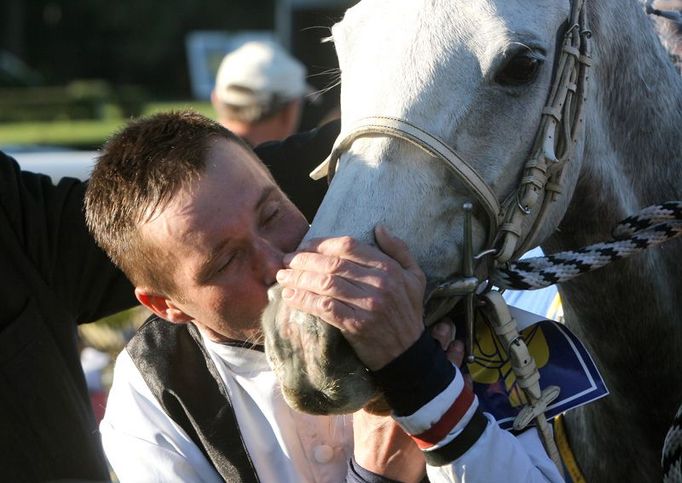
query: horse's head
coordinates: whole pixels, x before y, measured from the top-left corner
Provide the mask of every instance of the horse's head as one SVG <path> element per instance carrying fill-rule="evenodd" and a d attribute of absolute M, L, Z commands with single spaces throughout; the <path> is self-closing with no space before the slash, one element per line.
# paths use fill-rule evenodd
<path fill-rule="evenodd" d="M 350 140 L 342 145 L 336 174 L 307 238 L 346 235 L 372 243 L 374 226 L 382 222 L 407 243 L 432 285 L 462 270 L 462 205 L 468 200 L 474 202 L 473 243 L 476 253 L 491 247 L 500 227 L 508 221 L 502 214 L 509 205 L 525 212 L 525 197 L 515 195 L 521 179 L 533 174 L 525 163 L 537 147 L 536 136 L 551 89 L 554 67 L 571 11 L 569 0 L 447 0 L 367 0 L 350 9 L 332 31 L 342 73 L 341 109 L 344 134 L 351 133 Z M 373 383 L 338 331 L 303 313 L 275 316 L 279 297 L 274 292 L 274 304 L 264 321 L 267 347 L 290 404 L 309 412 L 348 412 L 363 406 L 376 393 Z M 447 163 L 411 142 L 402 133 L 387 135 L 372 129 L 357 137 L 351 132 L 358 121 L 374 116 L 402 119 L 441 139 L 481 178 L 484 194 L 447 167 Z M 555 202 L 532 241 L 534 245 L 553 231 L 568 202 Z M 563 172 L 563 201 L 569 197 L 577 175 L 579 158 L 575 157 Z M 521 242 L 529 231 L 538 210 L 520 217 Z M 514 252 L 522 243 L 512 246 Z"/>

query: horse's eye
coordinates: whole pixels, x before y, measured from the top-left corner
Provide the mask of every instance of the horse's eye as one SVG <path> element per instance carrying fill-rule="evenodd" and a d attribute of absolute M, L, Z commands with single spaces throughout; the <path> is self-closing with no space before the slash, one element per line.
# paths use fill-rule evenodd
<path fill-rule="evenodd" d="M 543 60 L 527 53 L 523 53 L 514 56 L 495 77 L 495 82 L 505 86 L 520 86 L 534 81 L 543 62 Z"/>

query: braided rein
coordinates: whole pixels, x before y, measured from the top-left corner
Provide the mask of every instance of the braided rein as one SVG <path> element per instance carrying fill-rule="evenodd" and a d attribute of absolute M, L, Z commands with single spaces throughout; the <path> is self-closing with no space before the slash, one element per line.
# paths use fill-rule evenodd
<path fill-rule="evenodd" d="M 494 269 L 490 275 L 492 281 L 498 288 L 530 290 L 538 289 L 570 280 L 582 274 L 595 270 L 615 261 L 626 258 L 652 247 L 682 235 L 682 201 L 671 201 L 645 208 L 636 214 L 625 219 L 618 224 L 613 231 L 613 239 L 607 242 L 597 243 L 577 250 L 560 252 L 551 255 L 514 261 Z"/>

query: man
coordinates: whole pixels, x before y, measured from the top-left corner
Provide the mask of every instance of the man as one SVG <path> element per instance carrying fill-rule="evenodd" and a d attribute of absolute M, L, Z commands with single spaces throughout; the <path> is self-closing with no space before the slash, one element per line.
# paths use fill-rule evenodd
<path fill-rule="evenodd" d="M 264 41 L 251 41 L 225 56 L 218 70 L 215 87 L 212 93 L 212 103 L 218 115 L 219 122 L 253 146 L 272 140 L 281 140 L 291 135 L 298 129 L 304 97 L 310 90 L 305 80 L 306 70 L 302 63 L 289 55 L 283 48 L 272 42 Z"/>
<path fill-rule="evenodd" d="M 2 481 L 23 482 L 49 481 L 65 479 L 97 481 L 108 480 L 109 475 L 79 358 L 77 343 L 77 326 L 136 305 L 131 285 L 120 271 L 113 266 L 88 233 L 82 209 L 85 184 L 75 179 L 65 177 L 55 186 L 47 176 L 22 171 L 14 160 L 0 152 L 0 340 L 0 473 Z"/>
<path fill-rule="evenodd" d="M 351 428 L 345 418 L 299 414 L 286 406 L 260 347 L 259 315 L 267 303 L 267 291 L 282 268 L 285 254 L 294 251 L 308 228 L 304 217 L 280 190 L 258 158 L 234 134 L 191 112 L 159 115 L 133 123 L 108 143 L 93 174 L 85 203 L 89 227 L 102 247 L 133 281 L 137 299 L 155 313 L 119 357 L 107 412 L 101 427 L 106 453 L 122 480 L 243 481 L 340 481 L 366 473 L 362 467 L 395 479 L 418 482 L 424 470 L 415 447 L 384 420 L 381 427 L 392 437 L 386 438 L 367 424 L 355 425 L 355 463 L 346 466 L 353 450 Z M 386 294 L 384 289 L 358 294 L 362 299 L 389 297 L 395 320 L 387 320 L 384 312 L 367 313 L 367 328 L 398 324 L 409 331 L 394 330 L 400 343 L 387 351 L 375 348 L 373 356 L 360 347 L 356 348 L 369 367 L 378 371 L 418 339 L 417 354 L 424 348 L 431 358 L 431 339 L 422 335 L 421 308 L 423 277 L 402 244 L 386 232 L 378 231 L 377 240 L 384 253 L 375 248 L 349 249 L 333 238 L 317 247 L 323 255 L 366 261 L 365 269 L 378 259 L 390 264 L 399 290 Z M 519 456 L 503 472 L 491 473 L 527 482 L 548 473 L 550 479 L 559 479 L 535 437 L 529 454 L 519 442 L 481 416 L 475 419 L 483 430 L 485 458 L 477 456 L 479 445 L 472 446 L 474 464 L 490 467 L 490 459 L 496 450 L 504 457 Z M 436 359 L 445 378 L 454 381 L 457 373 L 447 361 Z M 462 390 L 460 374 L 456 383 L 445 382 L 446 388 Z M 428 401 L 432 387 L 418 399 Z M 446 391 L 441 403 L 453 395 Z M 371 417 L 360 413 L 363 423 Z M 434 386 L 443 389 L 443 379 Z"/>
<path fill-rule="evenodd" d="M 137 305 L 132 285 L 100 249 L 87 231 L 83 209 L 83 200 L 86 184 L 74 178 L 64 178 L 55 186 L 47 176 L 22 171 L 14 160 L 0 152 L 0 262 L 2 305 L 0 312 L 0 372 L 2 379 L 0 430 L 4 437 L 0 439 L 0 472 L 6 481 L 25 482 L 64 480 L 109 481 L 109 472 L 102 448 L 98 428 L 92 413 L 77 346 L 77 325 L 95 320 Z M 295 136 L 280 143 L 271 143 L 258 150 L 267 163 L 280 164 L 283 159 L 297 159 L 289 170 L 305 174 L 329 151 L 338 131 L 338 125 L 332 124 L 316 131 Z M 301 189 L 291 195 L 296 203 L 307 204 L 311 190 Z M 290 173 L 281 180 L 288 191 L 293 188 Z"/>

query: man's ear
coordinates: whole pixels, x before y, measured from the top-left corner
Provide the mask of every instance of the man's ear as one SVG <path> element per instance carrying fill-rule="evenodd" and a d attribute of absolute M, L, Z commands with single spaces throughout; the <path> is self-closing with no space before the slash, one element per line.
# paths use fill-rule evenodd
<path fill-rule="evenodd" d="M 211 97 L 210 95 L 211 102 L 215 110 L 219 112 L 223 105 L 222 101 L 219 99 L 215 89 L 214 88 L 211 92 Z"/>
<path fill-rule="evenodd" d="M 135 293 L 136 297 L 141 304 L 161 318 L 170 322 L 178 324 L 184 324 L 190 322 L 193 318 L 177 307 L 173 301 L 164 296 L 155 294 L 155 293 L 144 288 L 135 287 Z"/>
<path fill-rule="evenodd" d="M 300 99 L 296 99 L 289 102 L 280 112 L 280 122 L 284 125 L 288 127 L 288 129 L 294 132 L 298 126 L 300 119 L 302 108 L 302 102 Z"/>

